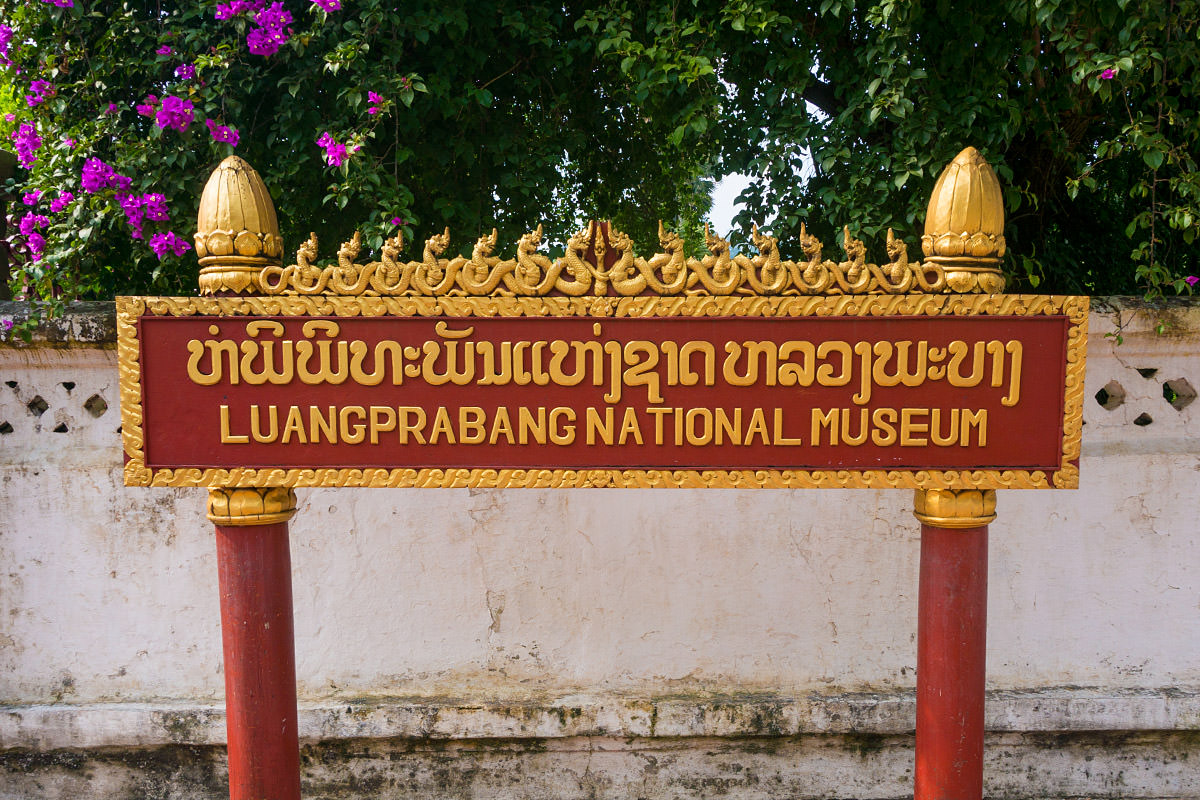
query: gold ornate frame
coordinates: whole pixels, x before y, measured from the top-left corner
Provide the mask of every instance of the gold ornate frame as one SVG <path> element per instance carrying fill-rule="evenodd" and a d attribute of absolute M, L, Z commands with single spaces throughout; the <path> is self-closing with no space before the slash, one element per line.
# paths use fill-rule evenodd
<path fill-rule="evenodd" d="M 919 489 L 1074 488 L 1078 486 L 1088 305 L 1087 297 L 983 294 L 963 295 L 923 294 L 915 295 L 769 296 L 524 297 L 520 296 L 462 297 L 301 296 L 297 295 L 182 298 L 158 297 L 126 297 L 117 299 L 118 350 L 126 485 L 149 486 L 259 487 L 526 488 L 906 488 Z M 1063 315 L 1069 320 L 1060 466 L 1052 472 L 1024 470 L 792 470 L 498 469 L 151 469 L 145 464 L 137 318 L 144 314 L 163 316 L 386 316 L 510 317 L 537 316 L 619 318 L 692 316 L 699 317 L 963 316 L 967 315 L 1016 316 Z"/>

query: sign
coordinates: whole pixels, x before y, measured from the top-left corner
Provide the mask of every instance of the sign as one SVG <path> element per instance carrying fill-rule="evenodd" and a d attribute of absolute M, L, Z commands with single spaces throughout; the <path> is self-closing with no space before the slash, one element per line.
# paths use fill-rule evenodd
<path fill-rule="evenodd" d="M 838 297 L 422 298 L 122 298 L 118 306 L 128 485 L 382 486 L 701 486 L 984 488 L 1071 488 L 1077 485 L 1087 298 L 1004 295 L 911 295 Z"/>

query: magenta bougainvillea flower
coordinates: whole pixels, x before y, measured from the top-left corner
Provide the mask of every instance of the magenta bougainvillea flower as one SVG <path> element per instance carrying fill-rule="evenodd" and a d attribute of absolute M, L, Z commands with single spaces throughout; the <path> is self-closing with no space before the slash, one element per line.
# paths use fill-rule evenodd
<path fill-rule="evenodd" d="M 128 188 L 131 183 L 130 178 L 117 174 L 113 168 L 97 157 L 87 159 L 82 169 L 81 178 L 81 185 L 85 192 L 92 194 L 99 192 L 106 188 L 114 188 L 121 190 Z"/>
<path fill-rule="evenodd" d="M 194 78 L 196 74 L 196 69 L 194 65 L 190 64 L 181 64 L 175 68 L 174 75 L 181 80 L 190 80 Z"/>
<path fill-rule="evenodd" d="M 1200 282 L 1200 277 L 1193 275 L 1188 276 L 1183 279 L 1189 286 L 1194 287 Z"/>
<path fill-rule="evenodd" d="M 169 45 L 163 45 L 154 52 L 159 55 L 164 56 L 171 55 L 173 51 Z"/>
<path fill-rule="evenodd" d="M 39 190 L 35 190 L 23 195 L 22 200 L 23 204 L 30 206 L 36 205 L 40 197 L 41 193 Z"/>
<path fill-rule="evenodd" d="M 274 2 L 260 8 L 254 13 L 254 21 L 259 27 L 251 31 L 247 36 L 247 46 L 251 53 L 266 56 L 274 55 L 289 38 L 291 30 L 288 26 L 294 21 L 291 13 L 285 10 L 281 2 Z"/>
<path fill-rule="evenodd" d="M 32 108 L 44 102 L 54 95 L 54 88 L 52 84 L 47 81 L 38 79 L 31 82 L 30 87 L 30 93 L 25 96 L 27 105 Z"/>
<path fill-rule="evenodd" d="M 140 116 L 153 117 L 157 114 L 157 108 L 158 100 L 157 96 L 151 94 L 146 96 L 142 104 L 135 105 L 135 109 Z"/>
<path fill-rule="evenodd" d="M 314 0 L 315 3 L 327 12 L 331 12 L 340 10 L 342 6 L 340 0 Z"/>
<path fill-rule="evenodd" d="M 157 111 L 155 117 L 156 125 L 164 130 L 169 129 L 185 132 L 194 119 L 194 108 L 192 102 L 186 99 L 172 96 L 163 97 L 162 102 Z"/>
<path fill-rule="evenodd" d="M 340 166 L 344 163 L 348 156 L 347 149 L 343 144 L 338 143 L 330 133 L 324 132 L 317 140 L 317 144 L 323 148 L 325 152 L 324 156 L 327 164 L 331 166 Z"/>
<path fill-rule="evenodd" d="M 161 261 L 168 253 L 172 253 L 176 256 L 181 256 L 191 248 L 190 244 L 172 231 L 155 234 L 149 240 L 150 247 Z"/>
<path fill-rule="evenodd" d="M 1110 68 L 1101 71 L 1100 78 L 1104 80 L 1110 80 L 1114 78 L 1116 73 L 1114 69 Z"/>
<path fill-rule="evenodd" d="M 69 192 L 64 192 L 50 202 L 49 206 L 51 213 L 58 213 L 65 209 L 74 199 L 73 193 Z"/>
<path fill-rule="evenodd" d="M 18 160 L 23 167 L 29 168 L 37 159 L 35 154 L 42 142 L 36 131 L 36 127 L 31 123 L 23 123 L 10 135 L 17 153 Z"/>
<path fill-rule="evenodd" d="M 235 147 L 238 145 L 240 138 L 239 132 L 234 128 L 216 123 L 209 118 L 205 123 L 209 130 L 213 140 L 219 142 L 230 144 Z"/>

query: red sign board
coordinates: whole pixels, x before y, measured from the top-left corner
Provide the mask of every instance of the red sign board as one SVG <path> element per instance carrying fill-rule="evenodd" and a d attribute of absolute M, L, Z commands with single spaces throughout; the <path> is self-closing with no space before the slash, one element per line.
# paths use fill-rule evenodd
<path fill-rule="evenodd" d="M 141 399 L 141 464 L 149 470 L 537 470 L 1002 471 L 1055 472 L 1063 467 L 1065 398 L 1071 322 L 1066 315 L 705 317 L 224 316 L 143 314 L 135 320 Z"/>

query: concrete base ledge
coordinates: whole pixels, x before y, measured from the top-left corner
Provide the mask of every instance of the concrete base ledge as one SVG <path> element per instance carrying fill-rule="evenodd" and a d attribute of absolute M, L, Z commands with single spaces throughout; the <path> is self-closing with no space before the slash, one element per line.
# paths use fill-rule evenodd
<path fill-rule="evenodd" d="M 445 698 L 395 698 L 365 703 L 350 701 L 303 705 L 300 710 L 300 738 L 309 743 L 367 739 L 473 740 L 486 739 L 561 739 L 578 737 L 699 738 L 780 737 L 807 735 L 910 735 L 915 729 L 915 704 L 912 692 L 888 694 L 866 693 L 796 697 L 765 695 L 641 699 L 624 697 L 568 695 L 545 701 L 474 703 Z M 222 745 L 226 737 L 223 707 L 216 705 L 104 703 L 84 705 L 0 706 L 0 749 L 52 750 L 173 745 Z M 990 733 L 1037 733 L 1191 731 L 1200 730 L 1200 691 L 1172 689 L 1119 692 L 1066 688 L 1024 691 L 994 691 L 987 696 L 986 725 Z"/>

